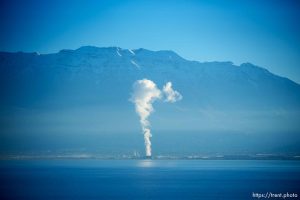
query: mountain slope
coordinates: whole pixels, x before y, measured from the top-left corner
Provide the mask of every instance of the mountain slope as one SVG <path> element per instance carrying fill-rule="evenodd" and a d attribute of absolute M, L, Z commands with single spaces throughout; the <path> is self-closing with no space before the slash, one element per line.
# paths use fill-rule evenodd
<path fill-rule="evenodd" d="M 127 101 L 131 88 L 132 83 L 137 79 L 146 78 L 152 79 L 160 85 L 169 80 L 184 94 L 184 102 L 190 102 L 197 106 L 235 109 L 240 108 L 285 108 L 298 109 L 300 104 L 300 86 L 288 79 L 277 76 L 264 69 L 248 63 L 236 66 L 229 62 L 209 62 L 203 63 L 185 60 L 172 51 L 151 51 L 143 49 L 129 50 L 112 47 L 108 48 L 100 48 L 87 46 L 74 50 L 63 50 L 56 54 L 39 55 L 34 53 L 0 53 L 1 90 L 4 91 L 2 103 L 9 104 L 33 106 L 39 104 L 48 105 L 48 98 L 55 97 L 53 101 L 60 105 L 66 103 L 78 102 L 86 104 L 95 103 L 109 103 L 122 100 Z"/>

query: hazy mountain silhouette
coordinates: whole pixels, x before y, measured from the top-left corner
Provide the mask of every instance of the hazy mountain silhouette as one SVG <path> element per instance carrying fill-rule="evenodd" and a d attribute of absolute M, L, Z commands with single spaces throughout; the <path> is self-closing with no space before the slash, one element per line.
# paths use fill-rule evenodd
<path fill-rule="evenodd" d="M 132 85 L 138 79 L 147 78 L 153 80 L 160 87 L 167 81 L 171 81 L 175 89 L 183 95 L 183 101 L 170 105 L 159 103 L 155 104 L 156 112 L 151 118 L 154 129 L 164 131 L 200 131 L 241 132 L 245 133 L 254 132 L 278 132 L 283 133 L 300 131 L 298 123 L 300 118 L 300 85 L 288 79 L 274 74 L 263 68 L 247 63 L 237 66 L 230 62 L 202 62 L 186 60 L 172 51 L 152 51 L 144 49 L 129 50 L 116 47 L 101 48 L 89 46 L 85 46 L 75 50 L 62 50 L 58 53 L 48 54 L 26 53 L 19 52 L 15 53 L 1 52 L 0 56 L 1 122 L 2 132 L 8 136 L 12 131 L 16 135 L 22 132 L 40 132 L 54 133 L 69 132 L 107 132 L 112 131 L 139 132 L 138 118 L 134 112 L 134 106 L 129 101 Z M 299 137 L 287 135 L 287 149 L 296 148 L 288 145 Z"/>
<path fill-rule="evenodd" d="M 210 107 L 230 109 L 250 109 L 257 108 L 262 109 L 269 108 L 300 109 L 300 85 L 288 79 L 275 75 L 263 68 L 247 63 L 237 66 L 230 62 L 204 62 L 188 61 L 171 51 L 150 51 L 145 49 L 129 50 L 115 47 L 101 48 L 86 46 L 75 50 L 63 50 L 58 53 L 39 55 L 35 53 L 0 53 L 1 87 L 2 94 L 1 104 L 16 106 L 41 106 L 58 105 L 56 106 L 79 104 L 109 104 L 127 102 L 133 82 L 138 79 L 145 78 L 151 79 L 160 85 L 169 80 L 173 82 L 174 86 L 180 90 L 184 97 L 184 103 L 201 107 Z"/>

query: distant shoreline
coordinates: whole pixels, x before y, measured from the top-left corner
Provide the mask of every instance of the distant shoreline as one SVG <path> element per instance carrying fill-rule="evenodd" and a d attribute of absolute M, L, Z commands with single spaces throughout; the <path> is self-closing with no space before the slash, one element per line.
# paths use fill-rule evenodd
<path fill-rule="evenodd" d="M 142 156 L 138 157 L 130 156 L 126 155 L 116 156 L 91 155 L 79 155 L 74 154 L 74 155 L 0 155 L 0 161 L 11 160 L 293 160 L 300 161 L 300 156 L 296 155 L 273 155 L 265 154 L 267 155 L 262 154 L 246 155 L 232 155 L 212 156 L 169 156 L 165 156 L 161 155 L 157 156 L 154 156 L 150 159 Z"/>

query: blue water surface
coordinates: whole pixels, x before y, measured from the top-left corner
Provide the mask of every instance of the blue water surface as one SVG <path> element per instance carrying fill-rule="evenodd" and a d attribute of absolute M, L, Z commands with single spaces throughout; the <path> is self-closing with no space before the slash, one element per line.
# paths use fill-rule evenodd
<path fill-rule="evenodd" d="M 84 200 L 91 199 L 136 199 L 140 200 L 145 199 L 202 199 L 206 200 L 215 199 L 258 199 L 253 197 L 253 193 L 264 193 L 268 192 L 277 193 L 297 193 L 299 198 L 289 198 L 292 199 L 299 199 L 300 189 L 300 161 L 294 161 L 230 160 L 16 160 L 12 161 L 0 161 L 0 199 L 37 199 L 41 200 L 56 199 L 68 199 L 73 200 L 80 199 Z"/>

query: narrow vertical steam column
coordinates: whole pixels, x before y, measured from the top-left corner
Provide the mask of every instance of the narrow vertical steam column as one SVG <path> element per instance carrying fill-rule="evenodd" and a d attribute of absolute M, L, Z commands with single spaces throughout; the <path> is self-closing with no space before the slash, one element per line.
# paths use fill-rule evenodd
<path fill-rule="evenodd" d="M 150 127 L 150 123 L 148 118 L 153 111 L 152 103 L 158 99 L 164 98 L 165 102 L 169 102 L 173 103 L 177 101 L 183 99 L 180 93 L 172 89 L 172 83 L 168 82 L 163 88 L 163 92 L 161 92 L 153 81 L 146 79 L 141 80 L 137 80 L 133 85 L 133 92 L 130 100 L 135 104 L 135 109 L 140 118 L 140 121 L 144 137 L 146 156 L 146 158 L 151 158 L 152 154 L 151 143 L 151 136 L 152 138 Z"/>

